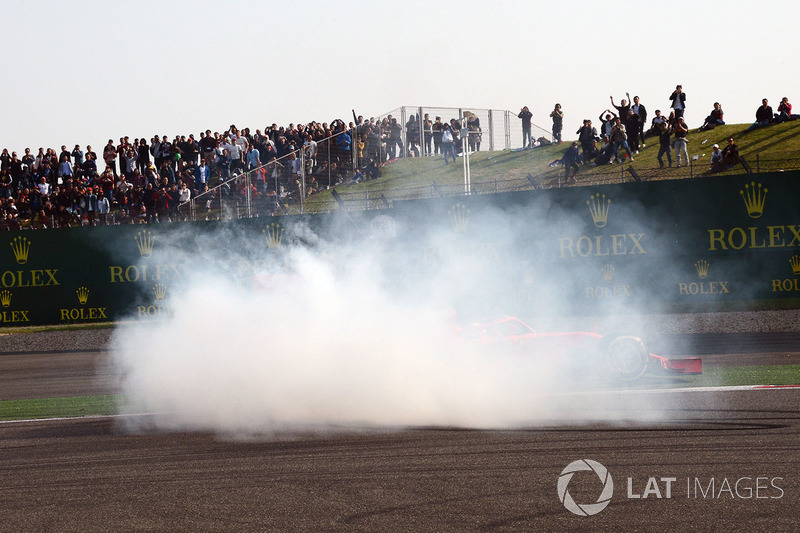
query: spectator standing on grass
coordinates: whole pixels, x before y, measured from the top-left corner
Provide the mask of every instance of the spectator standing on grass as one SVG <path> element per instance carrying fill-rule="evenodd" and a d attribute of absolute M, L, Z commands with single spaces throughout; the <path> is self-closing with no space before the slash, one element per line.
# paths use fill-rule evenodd
<path fill-rule="evenodd" d="M 390 160 L 401 156 L 403 151 L 402 134 L 402 127 L 398 122 L 396 118 L 391 118 L 389 125 L 389 141 L 387 145 L 387 150 L 390 155 Z M 396 148 L 400 148 L 400 152 L 398 153 Z"/>
<path fill-rule="evenodd" d="M 434 155 L 442 153 L 442 135 L 444 125 L 441 120 L 441 116 L 436 116 L 432 126 L 432 133 L 434 148 Z"/>
<path fill-rule="evenodd" d="M 757 108 L 756 113 L 756 120 L 746 131 L 751 131 L 756 128 L 768 126 L 773 121 L 773 111 L 771 107 L 768 103 L 768 99 L 764 98 L 762 101 L 762 105 Z"/>
<path fill-rule="evenodd" d="M 630 161 L 634 162 L 630 147 L 627 141 L 627 135 L 625 126 L 617 116 L 614 122 L 611 134 L 611 140 L 613 141 L 615 161 L 622 163 L 619 157 L 619 148 L 621 147 L 625 148 Z"/>
<path fill-rule="evenodd" d="M 415 157 L 419 157 L 419 139 L 420 133 L 419 124 L 413 114 L 412 114 L 406 124 L 406 132 L 407 154 L 410 155 L 413 153 Z"/>
<path fill-rule="evenodd" d="M 675 152 L 676 167 L 681 167 L 681 155 L 683 155 L 684 164 L 688 166 L 689 162 L 688 149 L 687 151 L 688 141 L 686 137 L 688 133 L 688 129 L 682 116 L 676 118 L 676 123 L 673 129 L 674 137 L 674 141 L 673 141 Z"/>
<path fill-rule="evenodd" d="M 666 121 L 661 121 L 658 125 L 659 149 L 657 157 L 661 168 L 664 168 L 663 155 L 666 154 L 669 166 L 672 167 L 671 144 L 671 138 L 672 132 L 668 127 Z"/>
<path fill-rule="evenodd" d="M 622 99 L 619 107 L 614 103 L 613 96 L 610 96 L 611 103 L 613 107 L 617 110 L 618 116 L 621 120 L 625 121 L 628 116 L 630 108 L 630 98 L 629 93 L 626 92 L 627 99 Z"/>
<path fill-rule="evenodd" d="M 562 138 L 563 118 L 564 114 L 559 103 L 556 103 L 553 111 L 551 112 L 550 117 L 552 118 L 553 124 L 552 133 L 554 142 L 560 143 L 562 142 Z"/>
<path fill-rule="evenodd" d="M 565 171 L 565 182 L 570 183 L 576 183 L 577 181 L 576 176 L 579 170 L 579 164 L 578 166 L 579 156 L 578 142 L 574 141 L 566 151 L 562 159 Z M 574 169 L 574 173 L 570 172 Z"/>
<path fill-rule="evenodd" d="M 578 134 L 583 154 L 584 163 L 588 163 L 591 159 L 589 156 L 592 152 L 593 141 L 597 140 L 597 130 L 592 125 L 592 121 L 584 118 L 582 127 L 575 133 Z"/>
<path fill-rule="evenodd" d="M 445 123 L 443 126 L 442 137 L 442 150 L 446 164 L 448 164 L 448 154 L 452 157 L 454 163 L 456 159 L 454 148 L 454 139 L 453 135 L 452 130 L 449 124 Z"/>
<path fill-rule="evenodd" d="M 424 150 L 427 155 L 432 155 L 432 150 L 431 152 L 432 144 L 432 128 L 433 122 L 431 121 L 428 113 L 425 113 L 423 118 L 422 125 L 423 134 Z"/>
<path fill-rule="evenodd" d="M 671 108 L 673 109 L 676 118 L 683 117 L 685 110 L 685 106 L 686 96 L 682 89 L 682 85 L 679 84 L 670 96 L 669 98 L 671 101 Z"/>
<path fill-rule="evenodd" d="M 523 148 L 530 148 L 531 146 L 532 137 L 531 133 L 532 129 L 532 114 L 527 106 L 524 106 L 518 115 L 522 122 L 523 144 Z"/>
<path fill-rule="evenodd" d="M 628 134 L 628 140 L 631 148 L 637 155 L 639 152 L 639 133 L 641 125 L 641 121 L 639 116 L 631 107 L 625 120 L 626 131 Z"/>
<path fill-rule="evenodd" d="M 647 115 L 647 111 L 644 105 L 641 104 L 639 96 L 634 96 L 633 101 L 633 105 L 630 107 L 639 118 L 639 129 L 637 133 L 637 145 L 640 138 L 641 142 L 641 146 L 643 149 L 646 145 L 645 142 L 645 133 L 644 128 L 646 124 Z"/>

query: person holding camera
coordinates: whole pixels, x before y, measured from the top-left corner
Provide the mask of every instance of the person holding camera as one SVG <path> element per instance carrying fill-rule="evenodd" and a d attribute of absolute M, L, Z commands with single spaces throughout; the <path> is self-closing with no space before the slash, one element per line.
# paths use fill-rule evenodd
<path fill-rule="evenodd" d="M 674 110 L 676 118 L 683 117 L 685 109 L 686 96 L 682 89 L 682 85 L 679 84 L 670 96 L 669 98 L 671 101 L 671 108 Z"/>
<path fill-rule="evenodd" d="M 532 139 L 531 133 L 532 123 L 532 114 L 527 106 L 524 106 L 518 115 L 522 122 L 523 144 L 523 148 L 527 149 L 530 147 Z"/>

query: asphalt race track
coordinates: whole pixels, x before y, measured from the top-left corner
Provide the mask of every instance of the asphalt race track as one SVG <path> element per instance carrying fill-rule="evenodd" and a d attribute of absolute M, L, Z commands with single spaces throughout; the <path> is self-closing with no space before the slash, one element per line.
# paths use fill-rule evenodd
<path fill-rule="evenodd" d="M 205 433 L 129 433 L 123 416 L 0 423 L 0 531 L 119 531 L 141 529 L 171 531 L 660 531 L 797 531 L 800 526 L 800 389 L 712 391 L 604 392 L 598 396 L 597 409 L 614 408 L 625 422 L 564 425 L 554 421 L 527 428 L 493 431 L 445 428 L 405 428 L 382 432 L 344 431 L 237 440 Z M 113 380 L 104 369 L 102 352 L 0 355 L 0 383 L 3 398 L 113 393 Z M 560 502 L 557 484 L 563 468 L 581 458 L 602 463 L 613 479 L 613 496 L 607 507 L 593 516 L 576 516 Z M 569 496 L 580 505 L 595 503 L 603 485 L 591 470 L 576 473 L 568 485 Z M 587 420 L 597 414 L 584 406 Z M 774 356 L 784 363 L 786 353 Z"/>

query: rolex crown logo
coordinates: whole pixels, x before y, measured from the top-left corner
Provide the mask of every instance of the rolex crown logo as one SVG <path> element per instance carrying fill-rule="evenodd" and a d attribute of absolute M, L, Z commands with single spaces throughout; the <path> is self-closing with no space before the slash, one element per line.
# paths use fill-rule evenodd
<path fill-rule="evenodd" d="M 601 269 L 604 281 L 609 282 L 613 280 L 615 270 L 614 266 L 610 264 L 605 264 Z"/>
<path fill-rule="evenodd" d="M 705 279 L 708 275 L 710 265 L 707 261 L 703 260 L 699 260 L 695 263 L 695 267 L 697 271 L 698 277 L 701 279 Z"/>
<path fill-rule="evenodd" d="M 155 285 L 152 289 L 154 294 L 155 299 L 161 301 L 165 300 L 166 296 L 166 292 L 167 288 L 166 285 L 160 283 Z"/>
<path fill-rule="evenodd" d="M 10 244 L 14 253 L 15 259 L 18 264 L 24 264 L 27 262 L 30 249 L 32 243 L 25 237 L 15 237 Z"/>
<path fill-rule="evenodd" d="M 607 223 L 609 207 L 612 200 L 606 198 L 607 195 L 593 194 L 587 202 L 592 218 L 594 225 L 599 228 L 605 227 Z"/>
<path fill-rule="evenodd" d="M 789 261 L 794 275 L 800 275 L 800 255 L 794 255 Z"/>
<path fill-rule="evenodd" d="M 155 239 L 150 231 L 146 230 L 140 230 L 134 237 L 138 247 L 141 257 L 151 257 L 155 241 Z"/>
<path fill-rule="evenodd" d="M 282 237 L 284 232 L 284 228 L 278 223 L 269 223 L 263 231 L 267 242 L 268 249 L 274 249 L 280 247 L 282 241 Z"/>
<path fill-rule="evenodd" d="M 4 308 L 10 307 L 12 293 L 8 290 L 3 290 L 0 294 L 0 304 Z"/>
<path fill-rule="evenodd" d="M 84 306 L 87 302 L 89 293 L 90 292 L 88 288 L 84 287 L 79 287 L 76 291 L 77 296 L 80 304 Z"/>
<path fill-rule="evenodd" d="M 469 209 L 465 206 L 461 204 L 453 204 L 448 211 L 455 234 L 463 235 L 466 231 L 468 222 Z"/>
<path fill-rule="evenodd" d="M 740 190 L 740 194 L 742 195 L 748 214 L 751 218 L 759 218 L 763 213 L 765 200 L 768 190 L 767 188 L 762 188 L 762 184 L 760 183 L 751 182 L 750 184 L 745 184 L 743 190 Z"/>

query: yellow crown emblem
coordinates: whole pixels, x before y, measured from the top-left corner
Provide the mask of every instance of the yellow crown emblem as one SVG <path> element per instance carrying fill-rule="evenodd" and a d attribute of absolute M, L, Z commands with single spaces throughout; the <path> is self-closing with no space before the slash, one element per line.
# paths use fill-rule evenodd
<path fill-rule="evenodd" d="M 740 194 L 742 195 L 748 214 L 751 218 L 759 218 L 763 213 L 764 205 L 768 189 L 766 188 L 762 188 L 762 184 L 760 183 L 756 185 L 754 181 L 749 184 L 745 184 L 743 190 L 740 190 Z"/>
<path fill-rule="evenodd" d="M 12 293 L 11 292 L 7 290 L 3 290 L 0 294 L 0 304 L 4 308 L 10 307 Z"/>
<path fill-rule="evenodd" d="M 800 255 L 794 255 L 790 260 L 790 264 L 794 275 L 800 275 Z"/>
<path fill-rule="evenodd" d="M 79 287 L 76 291 L 77 296 L 80 304 L 84 306 L 87 302 L 89 293 L 90 292 L 88 288 L 84 287 Z"/>
<path fill-rule="evenodd" d="M 605 227 L 607 223 L 608 213 L 611 200 L 606 198 L 605 194 L 602 195 L 598 194 L 593 194 L 587 202 L 592 218 L 594 225 L 599 228 Z"/>
<path fill-rule="evenodd" d="M 152 289 L 154 294 L 155 299 L 160 301 L 165 300 L 166 296 L 166 292 L 167 288 L 166 285 L 160 283 L 155 285 Z"/>
<path fill-rule="evenodd" d="M 155 239 L 150 231 L 146 230 L 140 230 L 134 237 L 138 247 L 141 257 L 151 257 L 155 241 Z"/>
<path fill-rule="evenodd" d="M 455 204 L 450 207 L 448 211 L 454 231 L 457 234 L 461 235 L 465 233 L 467 228 L 468 222 L 469 209 L 465 206 L 461 204 Z"/>
<path fill-rule="evenodd" d="M 284 228 L 278 223 L 269 223 L 263 231 L 267 242 L 268 249 L 274 249 L 280 247 L 282 241 L 282 237 L 284 232 Z"/>
<path fill-rule="evenodd" d="M 29 251 L 30 251 L 31 243 L 27 238 L 23 237 L 15 237 L 10 244 L 14 253 L 15 259 L 18 264 L 24 264 L 27 262 Z"/>
<path fill-rule="evenodd" d="M 605 281 L 609 282 L 613 280 L 615 270 L 614 266 L 610 264 L 605 264 L 601 269 L 602 274 Z"/>
<path fill-rule="evenodd" d="M 698 277 L 701 279 L 705 279 L 708 275 L 710 265 L 707 261 L 703 260 L 699 260 L 695 263 L 695 267 L 697 271 Z"/>

